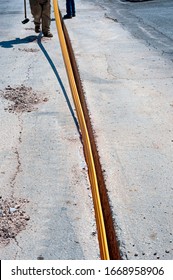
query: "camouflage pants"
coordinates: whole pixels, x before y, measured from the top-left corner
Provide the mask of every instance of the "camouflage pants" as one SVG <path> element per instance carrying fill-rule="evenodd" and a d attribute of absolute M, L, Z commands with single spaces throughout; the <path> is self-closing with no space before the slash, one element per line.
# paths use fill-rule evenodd
<path fill-rule="evenodd" d="M 51 7 L 50 0 L 29 0 L 31 9 L 31 12 L 34 18 L 34 22 L 36 26 L 40 26 L 41 22 L 42 24 L 42 31 L 43 33 L 47 33 L 50 29 L 51 17 L 50 19 Z"/>

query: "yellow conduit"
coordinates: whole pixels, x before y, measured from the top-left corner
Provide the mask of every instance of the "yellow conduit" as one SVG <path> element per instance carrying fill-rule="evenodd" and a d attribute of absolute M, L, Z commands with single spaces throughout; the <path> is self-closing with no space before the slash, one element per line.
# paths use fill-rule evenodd
<path fill-rule="evenodd" d="M 60 43 L 64 61 L 70 86 L 75 106 L 80 127 L 83 141 L 87 164 L 88 164 L 88 168 L 89 176 L 91 184 L 95 211 L 96 220 L 100 250 L 101 260 L 110 260 L 105 227 L 102 209 L 99 192 L 98 184 L 93 157 L 89 136 L 84 115 L 79 97 L 73 72 L 68 52 L 63 31 L 60 16 L 58 5 L 58 0 L 53 0 L 55 18 L 56 20 L 56 24 Z"/>

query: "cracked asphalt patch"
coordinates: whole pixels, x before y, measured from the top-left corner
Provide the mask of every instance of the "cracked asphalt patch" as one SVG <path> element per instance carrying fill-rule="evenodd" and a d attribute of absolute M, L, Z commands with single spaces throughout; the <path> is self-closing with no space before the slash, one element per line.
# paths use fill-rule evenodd
<path fill-rule="evenodd" d="M 6 108 L 4 109 L 10 113 L 15 113 L 29 112 L 37 110 L 37 109 L 36 105 L 43 102 L 47 102 L 48 100 L 49 99 L 45 97 L 45 93 L 41 93 L 34 91 L 33 91 L 32 87 L 26 87 L 25 85 L 21 85 L 16 87 L 11 87 L 9 84 L 2 92 L 1 97 L 5 98 L 6 100 L 10 101 L 10 102 Z"/>
<path fill-rule="evenodd" d="M 26 228 L 27 223 L 30 218 L 26 213 L 24 209 L 25 204 L 30 202 L 26 199 L 18 198 L 8 198 L 4 199 L 0 196 L 0 247 L 6 246 L 10 241 L 11 239 L 15 239 L 18 233 Z"/>

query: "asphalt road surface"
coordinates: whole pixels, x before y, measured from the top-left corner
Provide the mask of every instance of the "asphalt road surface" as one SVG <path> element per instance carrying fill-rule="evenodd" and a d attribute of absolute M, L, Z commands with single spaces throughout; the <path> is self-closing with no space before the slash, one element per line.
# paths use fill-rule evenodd
<path fill-rule="evenodd" d="M 138 1 L 131 2 L 127 0 L 109 0 L 103 1 L 101 0 L 97 1 L 97 0 L 93 2 L 95 2 L 103 7 L 107 11 L 106 14 L 111 20 L 116 20 L 136 38 L 151 47 L 158 51 L 162 55 L 168 56 L 171 61 L 173 52 L 172 44 L 173 40 L 173 29 L 171 28 L 173 25 L 173 16 L 172 18 L 173 10 L 172 0 L 143 0 L 142 2 Z"/>

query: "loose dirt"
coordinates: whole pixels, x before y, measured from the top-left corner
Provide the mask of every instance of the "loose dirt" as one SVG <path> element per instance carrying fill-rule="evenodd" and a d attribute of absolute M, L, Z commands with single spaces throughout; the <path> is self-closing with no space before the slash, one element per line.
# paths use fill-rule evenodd
<path fill-rule="evenodd" d="M 0 197 L 0 247 L 5 246 L 9 243 L 11 239 L 15 239 L 15 238 L 18 233 L 26 228 L 27 223 L 30 218 L 25 212 L 24 208 L 25 204 L 29 202 L 28 200 L 20 198 L 18 199 L 11 198 L 7 199 L 2 199 L 2 197 Z"/>
<path fill-rule="evenodd" d="M 25 85 L 21 85 L 16 87 L 11 87 L 9 84 L 2 92 L 1 97 L 5 98 L 7 100 L 11 102 L 7 105 L 9 106 L 4 109 L 10 113 L 16 113 L 29 112 L 33 111 L 37 109 L 36 105 L 43 102 L 47 102 L 48 100 L 48 98 L 46 98 L 44 93 L 40 93 L 35 91 L 33 91 L 32 87 L 26 87 Z"/>
<path fill-rule="evenodd" d="M 27 52 L 36 53 L 34 52 L 39 52 L 39 49 L 29 48 L 22 48 L 24 49 L 18 48 L 19 51 Z"/>

